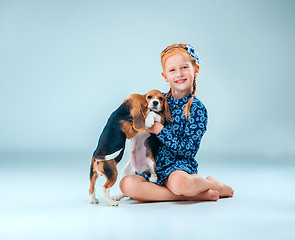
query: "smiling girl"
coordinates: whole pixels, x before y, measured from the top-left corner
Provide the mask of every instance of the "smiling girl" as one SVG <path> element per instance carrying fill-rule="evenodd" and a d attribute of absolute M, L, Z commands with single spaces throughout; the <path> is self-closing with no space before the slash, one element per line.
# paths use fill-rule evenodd
<path fill-rule="evenodd" d="M 167 47 L 161 54 L 162 75 L 169 84 L 170 88 L 169 92 L 165 95 L 169 105 L 173 122 L 172 124 L 155 122 L 152 128 L 148 129 L 159 142 L 159 147 L 158 152 L 155 158 L 157 167 L 157 172 L 158 180 L 156 184 L 149 182 L 147 176 L 139 175 L 125 176 L 120 183 L 120 188 L 123 194 L 139 201 L 161 201 L 184 200 L 199 200 L 216 201 L 221 197 L 232 197 L 234 193 L 233 189 L 227 185 L 210 176 L 205 179 L 198 174 L 198 164 L 194 157 L 195 157 L 200 146 L 201 140 L 206 131 L 207 123 L 207 111 L 203 103 L 195 96 L 196 88 L 196 78 L 199 72 L 199 58 L 195 51 L 190 45 L 184 44 L 175 44 Z"/>

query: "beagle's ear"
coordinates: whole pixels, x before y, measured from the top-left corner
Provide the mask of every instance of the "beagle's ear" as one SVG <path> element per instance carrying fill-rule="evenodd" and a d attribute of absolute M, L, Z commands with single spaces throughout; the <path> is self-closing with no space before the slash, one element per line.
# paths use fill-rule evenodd
<path fill-rule="evenodd" d="M 133 107 L 132 111 L 131 109 L 131 114 L 133 118 L 133 128 L 137 131 L 142 133 L 146 133 L 145 128 L 145 118 L 143 113 L 141 107 Z"/>
<path fill-rule="evenodd" d="M 166 99 L 164 101 L 164 115 L 167 122 L 171 124 L 172 122 L 173 124 L 173 122 L 170 111 L 168 103 Z"/>

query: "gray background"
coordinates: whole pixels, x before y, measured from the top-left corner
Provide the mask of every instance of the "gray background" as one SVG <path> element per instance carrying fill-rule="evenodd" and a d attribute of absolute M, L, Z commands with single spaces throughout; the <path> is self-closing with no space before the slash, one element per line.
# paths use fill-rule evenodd
<path fill-rule="evenodd" d="M 170 0 L 163 1 L 0 1 L 0 77 L 1 81 L 0 96 L 1 109 L 0 128 L 0 152 L 45 151 L 75 151 L 92 152 L 96 145 L 98 137 L 110 113 L 127 97 L 133 93 L 144 93 L 152 89 L 159 89 L 164 92 L 168 91 L 168 86 L 161 75 L 160 52 L 168 45 L 175 43 L 189 43 L 197 49 L 201 59 L 200 75 L 197 80 L 197 96 L 204 102 L 209 112 L 209 126 L 201 146 L 202 153 L 250 154 L 258 154 L 269 157 L 295 154 L 295 149 L 294 76 L 293 72 L 294 54 L 294 1 L 187 1 L 182 3 Z"/>

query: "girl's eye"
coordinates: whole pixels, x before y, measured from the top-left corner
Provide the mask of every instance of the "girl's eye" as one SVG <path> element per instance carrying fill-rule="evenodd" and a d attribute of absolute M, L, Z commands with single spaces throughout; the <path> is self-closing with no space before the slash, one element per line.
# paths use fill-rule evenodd
<path fill-rule="evenodd" d="M 183 66 L 183 69 L 187 69 L 189 67 L 187 66 Z"/>
<path fill-rule="evenodd" d="M 169 72 L 171 72 L 175 71 L 175 69 L 170 69 Z"/>

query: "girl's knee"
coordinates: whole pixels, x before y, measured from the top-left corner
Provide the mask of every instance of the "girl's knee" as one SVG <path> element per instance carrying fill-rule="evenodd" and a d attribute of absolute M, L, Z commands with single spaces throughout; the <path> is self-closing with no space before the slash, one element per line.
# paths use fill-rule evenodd
<path fill-rule="evenodd" d="M 193 182 L 189 174 L 184 173 L 180 172 L 182 173 L 173 172 L 169 177 L 166 185 L 174 194 L 179 195 L 189 196 L 192 190 L 193 186 Z"/>
<path fill-rule="evenodd" d="M 138 179 L 136 177 L 138 176 L 131 175 L 123 178 L 120 182 L 119 187 L 121 191 L 125 196 L 132 197 L 137 190 L 138 184 Z"/>

